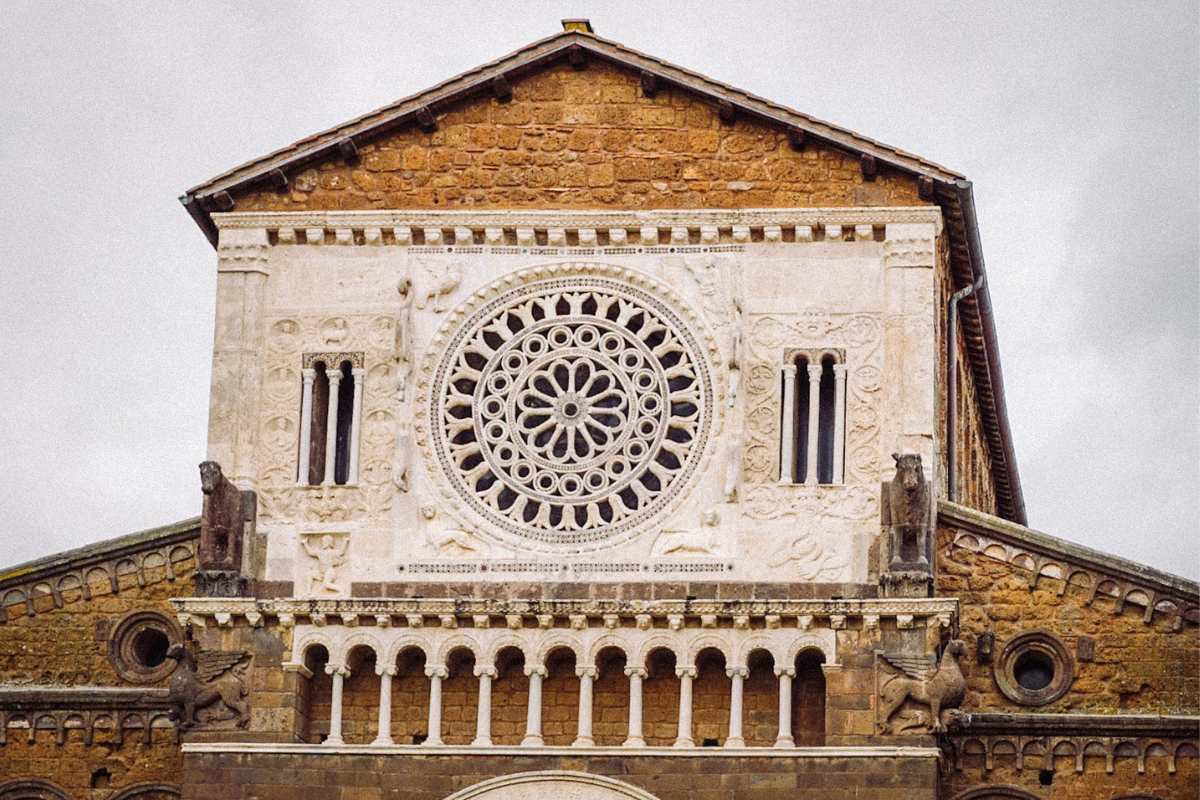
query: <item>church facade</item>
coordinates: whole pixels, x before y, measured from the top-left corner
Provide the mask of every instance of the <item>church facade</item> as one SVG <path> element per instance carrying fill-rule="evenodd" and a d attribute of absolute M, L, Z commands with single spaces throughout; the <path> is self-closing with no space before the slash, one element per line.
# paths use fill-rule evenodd
<path fill-rule="evenodd" d="M 1026 528 L 970 182 L 948 169 L 599 37 L 576 19 L 561 32 L 418 94 L 236 168 L 185 193 L 182 203 L 215 248 L 217 293 L 207 458 L 201 466 L 201 517 L 0 571 L 0 800 L 135 800 L 302 797 L 323 800 L 421 800 L 806 798 L 1193 798 L 1200 783 L 1200 589 L 1197 584 Z"/>

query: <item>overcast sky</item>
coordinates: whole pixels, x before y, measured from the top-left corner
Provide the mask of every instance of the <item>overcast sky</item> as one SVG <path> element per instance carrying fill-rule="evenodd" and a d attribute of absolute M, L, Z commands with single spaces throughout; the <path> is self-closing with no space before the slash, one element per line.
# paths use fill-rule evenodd
<path fill-rule="evenodd" d="M 198 462 L 204 458 L 216 259 L 211 248 L 175 199 L 184 189 L 233 166 L 555 32 L 563 16 L 589 16 L 600 34 L 967 173 L 975 188 L 1019 466 L 1033 528 L 1190 577 L 1200 576 L 1197 502 L 1200 498 L 1199 35 L 1196 2 L 990 3 L 705 2 L 379 3 L 58 3 L 5 1 L 0 32 L 0 313 L 6 375 L 0 382 L 1 566 L 199 513 Z"/>

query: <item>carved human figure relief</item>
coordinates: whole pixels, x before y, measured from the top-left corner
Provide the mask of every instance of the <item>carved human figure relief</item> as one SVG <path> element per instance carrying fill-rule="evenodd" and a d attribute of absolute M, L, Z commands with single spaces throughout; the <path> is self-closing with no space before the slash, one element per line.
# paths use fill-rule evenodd
<path fill-rule="evenodd" d="M 408 492 L 410 488 L 410 473 L 412 449 L 412 426 L 411 403 L 406 400 L 401 400 L 396 416 L 396 433 L 392 464 L 392 481 L 400 492 Z"/>
<path fill-rule="evenodd" d="M 739 488 L 741 483 L 743 464 L 743 449 L 744 439 L 741 422 L 736 408 L 728 411 L 730 418 L 730 426 L 726 434 L 723 438 L 722 453 L 723 469 L 723 495 L 725 503 L 735 503 L 739 498 Z"/>
<path fill-rule="evenodd" d="M 413 332 L 412 321 L 413 289 L 409 275 L 403 275 L 398 283 L 398 292 L 400 299 L 400 308 L 395 321 L 394 332 L 393 378 L 397 398 L 402 401 L 406 399 L 409 378 L 412 365 Z"/>
<path fill-rule="evenodd" d="M 429 306 L 434 313 L 441 313 L 447 310 L 449 297 L 460 284 L 463 277 L 462 265 L 458 262 L 429 259 L 416 259 L 421 269 L 422 275 L 416 286 L 415 308 L 423 310 Z"/>
<path fill-rule="evenodd" d="M 728 278 L 728 284 L 730 288 L 729 325 L 726 337 L 726 364 L 729 382 L 727 400 L 727 407 L 734 408 L 741 382 L 744 312 L 744 301 L 741 288 L 741 282 L 735 272 L 731 269 Z"/>
<path fill-rule="evenodd" d="M 336 537 L 332 534 L 307 534 L 302 536 L 301 542 L 306 554 L 316 562 L 312 567 L 309 579 L 309 595 L 329 594 L 334 595 L 342 595 L 348 593 L 345 584 L 339 581 L 338 572 L 345 563 L 349 546 L 349 537 L 343 534 Z M 340 538 L 340 543 L 334 540 Z"/>
<path fill-rule="evenodd" d="M 436 506 L 427 502 L 420 507 L 426 542 L 432 549 L 436 555 L 451 557 L 482 557 L 487 555 L 487 546 L 473 535 L 454 526 L 441 524 Z"/>
<path fill-rule="evenodd" d="M 727 548 L 720 526 L 720 515 L 717 509 L 711 508 L 701 512 L 699 524 L 696 528 L 685 530 L 674 530 L 664 531 L 655 544 L 652 555 L 656 556 L 679 555 L 724 555 Z"/>

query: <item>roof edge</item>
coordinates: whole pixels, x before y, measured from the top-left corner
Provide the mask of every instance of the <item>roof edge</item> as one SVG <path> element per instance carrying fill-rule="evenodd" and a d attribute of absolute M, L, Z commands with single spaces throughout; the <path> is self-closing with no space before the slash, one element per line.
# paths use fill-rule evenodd
<path fill-rule="evenodd" d="M 49 575 L 129 553 L 133 553 L 174 541 L 181 541 L 197 538 L 199 534 L 200 517 L 193 517 L 185 520 L 116 537 L 19 564 L 0 571 L 0 590 L 12 585 L 24 583 Z"/>
<path fill-rule="evenodd" d="M 1127 559 L 1077 544 L 971 508 L 939 499 L 937 512 L 940 519 L 989 535 L 1015 545 L 1054 553 L 1106 573 L 1116 573 L 1125 578 L 1151 584 L 1170 592 L 1188 595 L 1195 599 L 1200 599 L 1200 583 Z"/>

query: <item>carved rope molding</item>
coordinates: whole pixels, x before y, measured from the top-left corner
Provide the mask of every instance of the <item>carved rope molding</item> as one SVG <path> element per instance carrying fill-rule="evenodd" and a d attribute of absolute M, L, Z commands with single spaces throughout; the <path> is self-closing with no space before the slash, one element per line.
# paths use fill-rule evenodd
<path fill-rule="evenodd" d="M 600 234 L 608 238 L 606 248 L 655 247 L 668 243 L 672 246 L 827 241 L 875 241 L 875 227 L 884 228 L 887 255 L 900 263 L 917 256 L 925 267 L 932 265 L 932 249 L 915 243 L 934 238 L 942 232 L 942 214 L 938 207 L 895 207 L 754 209 L 656 210 L 640 212 L 502 211 L 496 212 L 360 211 L 217 213 L 212 219 L 223 232 L 234 230 L 258 230 L 271 233 L 275 244 L 296 244 L 302 236 L 309 245 L 414 245 L 420 236 L 423 249 L 482 245 L 497 246 L 597 248 Z M 909 230 L 887 232 L 887 225 L 932 224 L 932 236 L 912 238 Z M 257 262 L 262 253 L 250 246 L 245 258 Z"/>
<path fill-rule="evenodd" d="M 183 576 L 176 569 L 177 564 L 195 559 L 199 529 L 197 520 L 189 520 L 148 539 L 132 537 L 130 541 L 108 542 L 55 556 L 0 574 L 0 625 L 21 615 L 35 616 L 38 612 L 36 600 L 50 598 L 55 609 L 61 609 L 68 601 L 68 592 L 78 591 L 80 599 L 87 601 L 97 594 L 120 594 L 120 576 L 134 575 L 139 589 L 158 582 L 149 571 L 162 568 L 162 579 L 173 582 Z"/>
<path fill-rule="evenodd" d="M 1029 591 L 1035 590 L 1042 577 L 1060 580 L 1057 596 L 1062 598 L 1071 584 L 1089 591 L 1085 605 L 1090 606 L 1101 597 L 1115 599 L 1114 614 L 1122 614 L 1127 604 L 1143 607 L 1143 623 L 1150 625 L 1156 613 L 1173 618 L 1173 631 L 1182 631 L 1185 623 L 1200 624 L 1200 587 L 1194 582 L 1058 539 L 959 505 L 940 501 L 938 509 L 939 521 L 953 527 L 952 545 L 1009 564 L 1026 574 Z"/>

